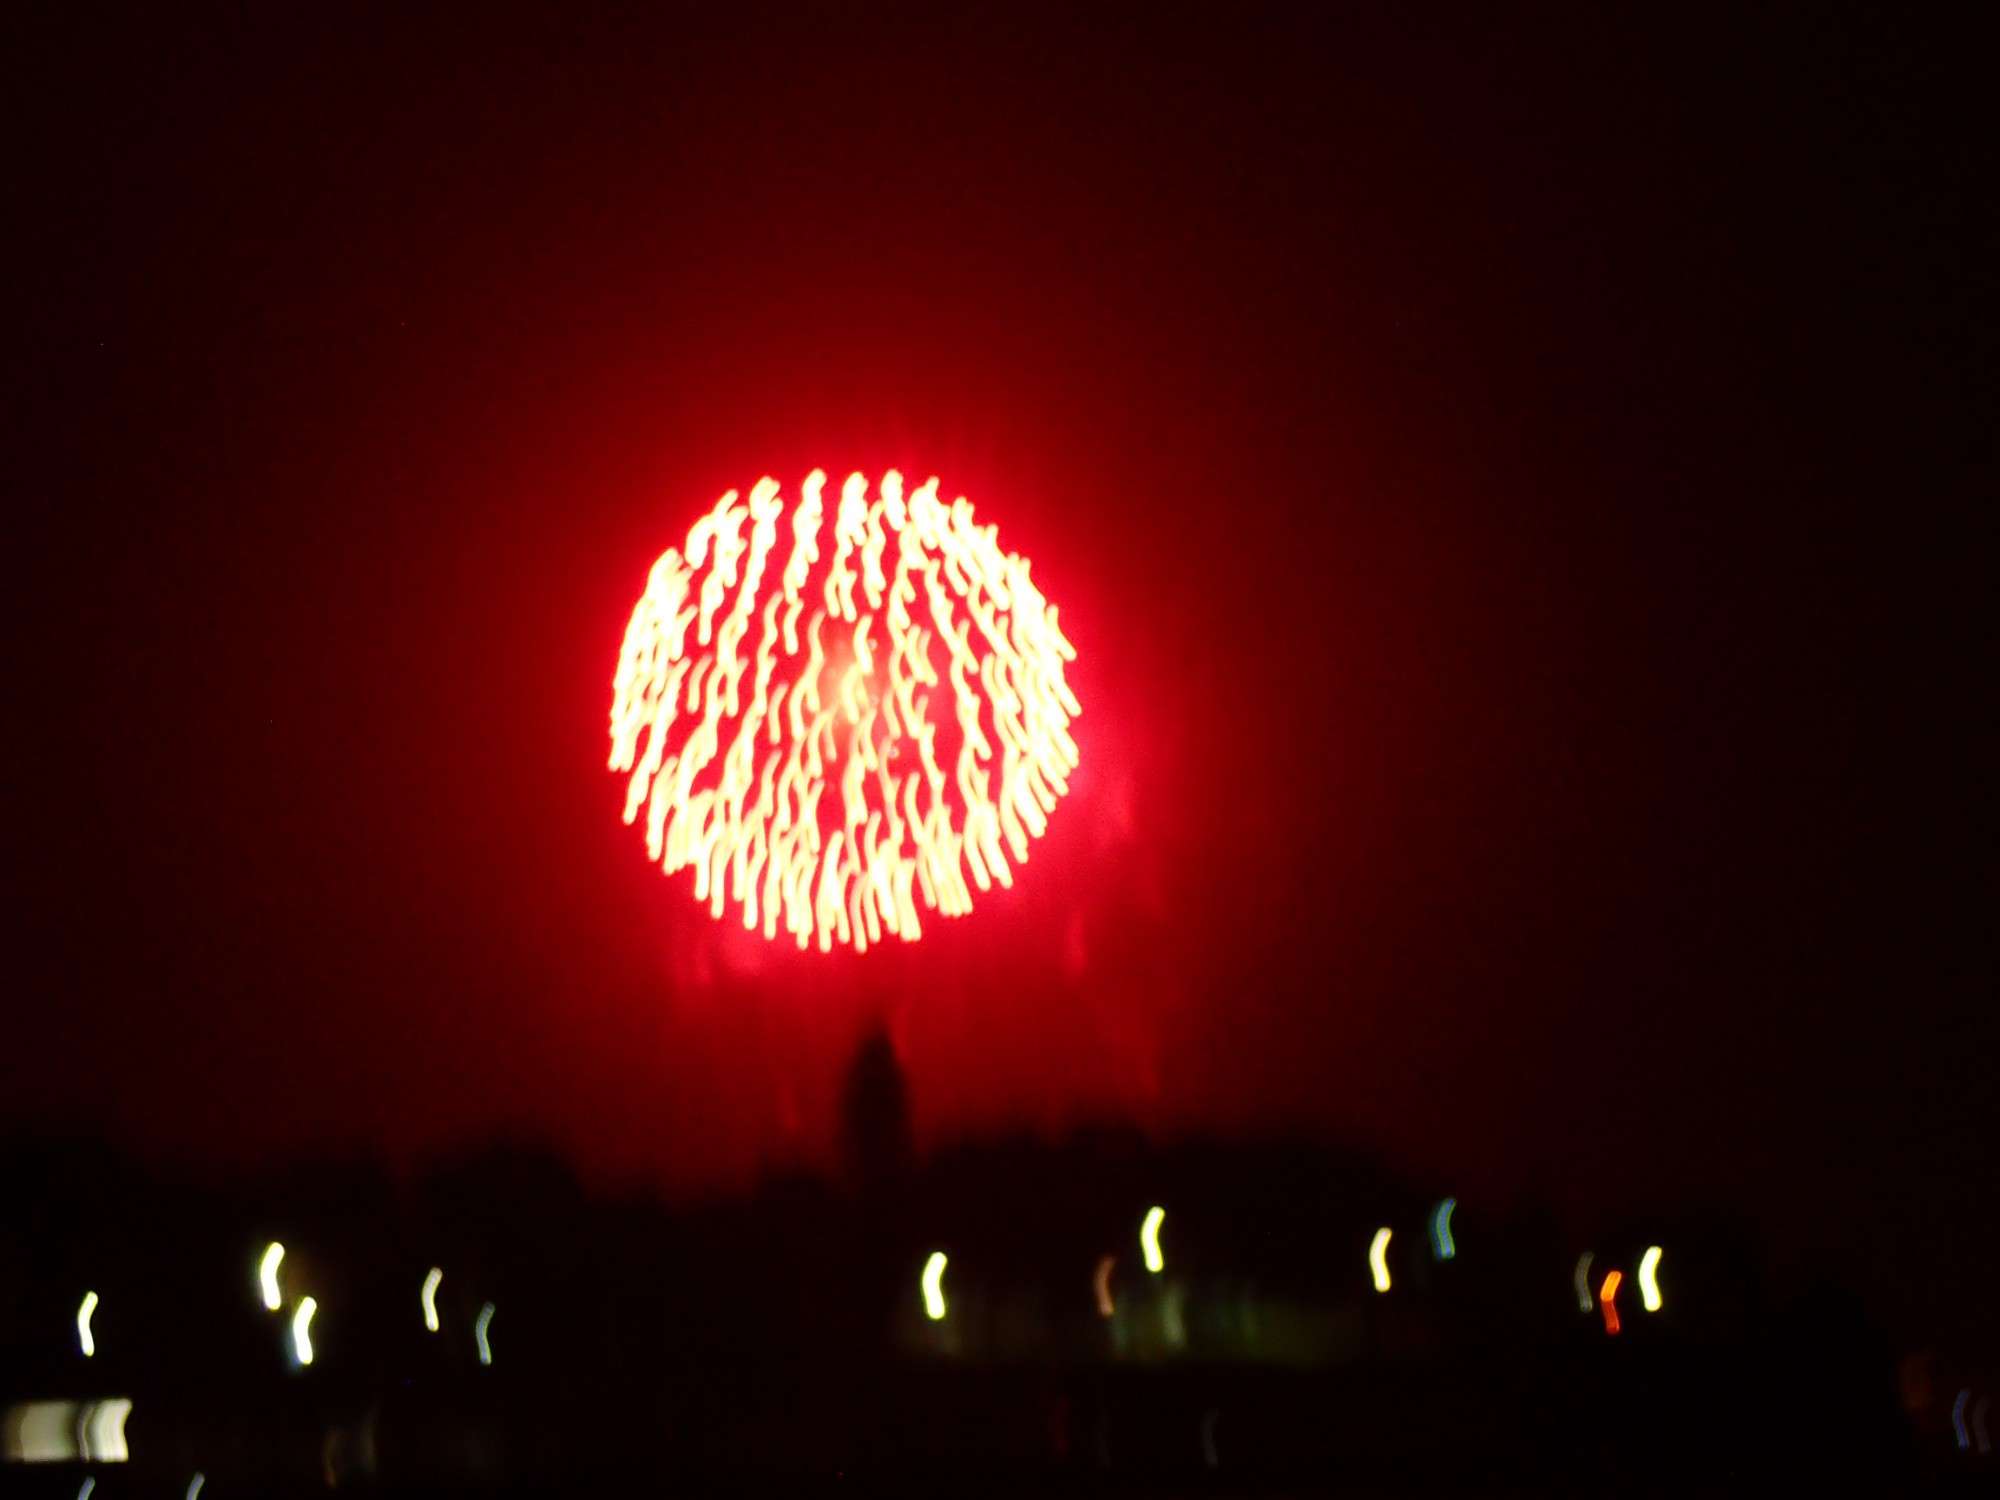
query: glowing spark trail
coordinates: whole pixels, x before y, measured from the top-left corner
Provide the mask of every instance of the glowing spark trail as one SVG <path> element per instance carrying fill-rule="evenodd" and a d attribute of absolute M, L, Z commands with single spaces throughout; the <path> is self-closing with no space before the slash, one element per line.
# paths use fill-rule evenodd
<path fill-rule="evenodd" d="M 823 497 L 826 473 L 814 470 L 788 514 L 776 480 L 763 478 L 744 501 L 732 490 L 656 563 L 628 626 L 614 682 L 609 768 L 629 775 L 624 821 L 644 820 L 649 854 L 669 874 L 691 867 L 695 894 L 718 920 L 734 904 L 746 928 L 824 950 L 921 936 L 920 907 L 951 918 L 971 911 L 974 892 L 1011 884 L 1079 763 L 1069 723 L 1081 710 L 1063 675 L 1075 653 L 1022 558 L 999 547 L 996 528 L 976 525 L 969 501 L 940 502 L 935 478 L 906 496 L 901 474 L 886 472 L 871 502 L 864 476 L 850 475 L 831 508 Z"/>
<path fill-rule="evenodd" d="M 76 1321 L 81 1352 L 86 1357 L 93 1357 L 96 1351 L 95 1341 L 91 1326 L 92 1317 L 99 1303 L 98 1293 L 88 1290 L 79 1308 Z"/>
<path fill-rule="evenodd" d="M 431 1268 L 422 1286 L 421 1299 L 425 1324 L 428 1331 L 437 1332 L 440 1326 L 435 1300 L 436 1293 L 441 1283 L 442 1275 L 441 1268 Z"/>
<path fill-rule="evenodd" d="M 1140 1237 L 1144 1263 L 1149 1273 L 1158 1274 L 1165 1268 L 1159 1241 L 1159 1234 L 1165 1218 L 1164 1209 L 1155 1205 L 1148 1212 L 1142 1224 Z"/>

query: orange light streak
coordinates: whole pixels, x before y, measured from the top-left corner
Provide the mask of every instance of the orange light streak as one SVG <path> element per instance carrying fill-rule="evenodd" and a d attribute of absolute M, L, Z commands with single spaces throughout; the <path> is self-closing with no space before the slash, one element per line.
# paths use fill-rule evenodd
<path fill-rule="evenodd" d="M 1607 1334 L 1616 1335 L 1620 1330 L 1620 1320 L 1615 1303 L 1615 1299 L 1622 1281 L 1622 1273 L 1614 1269 L 1607 1274 L 1601 1285 L 1599 1299 Z"/>
<path fill-rule="evenodd" d="M 823 547 L 825 473 L 807 476 L 787 524 L 779 484 L 765 477 L 743 502 L 732 490 L 655 564 L 629 623 L 613 685 L 610 769 L 629 775 L 623 820 L 633 825 L 644 809 L 648 855 L 669 873 L 692 869 L 695 894 L 718 920 L 733 903 L 746 928 L 824 950 L 921 937 L 920 907 L 948 917 L 968 914 L 976 891 L 1011 885 L 1079 763 L 1069 723 L 1081 710 L 1063 675 L 1075 653 L 1022 558 L 999 547 L 996 527 L 976 525 L 969 501 L 940 502 L 935 477 L 907 496 L 899 472 L 884 474 L 873 502 L 862 474 L 846 479 L 833 515 L 831 547 Z"/>

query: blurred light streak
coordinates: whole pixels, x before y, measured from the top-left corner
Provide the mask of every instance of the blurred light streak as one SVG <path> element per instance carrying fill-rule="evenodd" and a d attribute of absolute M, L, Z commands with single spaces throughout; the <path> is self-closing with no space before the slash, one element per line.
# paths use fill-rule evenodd
<path fill-rule="evenodd" d="M 1456 1198 L 1447 1197 L 1438 1204 L 1433 1212 L 1431 1222 L 1431 1238 L 1435 1259 L 1445 1261 L 1454 1258 L 1456 1251 L 1450 1225 L 1451 1216 L 1456 1207 Z"/>
<path fill-rule="evenodd" d="M 1957 1447 L 1963 1451 L 1972 1446 L 1964 1418 L 1971 1393 L 1969 1389 L 1961 1389 L 1957 1394 L 1951 1409 L 1951 1420 Z"/>
<path fill-rule="evenodd" d="M 1387 1248 L 1392 1238 L 1392 1230 L 1386 1226 L 1375 1233 L 1369 1252 L 1369 1263 L 1375 1289 L 1380 1293 L 1387 1293 L 1391 1287 L 1391 1278 L 1386 1259 Z"/>
<path fill-rule="evenodd" d="M 1168 1286 L 1161 1300 L 1161 1331 L 1165 1343 L 1171 1348 L 1184 1348 L 1187 1342 L 1185 1318 L 1186 1290 L 1184 1286 L 1176 1284 Z"/>
<path fill-rule="evenodd" d="M 831 518 L 822 497 L 826 473 L 812 471 L 787 517 L 777 481 L 763 477 L 744 500 L 732 489 L 655 563 L 628 625 L 615 674 L 609 769 L 629 774 L 623 821 L 644 824 L 649 858 L 669 874 L 691 867 L 695 895 L 718 921 L 733 901 L 745 928 L 827 950 L 920 938 L 919 905 L 950 918 L 971 912 L 974 892 L 1011 885 L 1079 764 L 1069 723 L 1082 711 L 1063 674 L 1075 653 L 1022 558 L 999 547 L 996 527 L 976 525 L 970 501 L 940 502 L 935 477 L 906 497 L 900 472 L 886 472 L 871 503 L 864 475 L 850 475 Z"/>
<path fill-rule="evenodd" d="M 85 1357 L 93 1357 L 96 1351 L 96 1345 L 91 1325 L 92 1317 L 99 1304 L 99 1296 L 94 1290 L 86 1291 L 76 1317 L 76 1323 L 81 1351 Z"/>
<path fill-rule="evenodd" d="M 1607 1334 L 1616 1335 L 1620 1330 L 1620 1322 L 1615 1301 L 1622 1279 L 1622 1273 L 1615 1269 L 1607 1274 L 1600 1288 L 1599 1297 Z"/>
<path fill-rule="evenodd" d="M 921 1288 L 927 1316 L 933 1321 L 941 1321 L 946 1315 L 946 1305 L 942 1285 L 948 1259 L 944 1252 L 939 1251 L 931 1254 L 922 1273 Z"/>
<path fill-rule="evenodd" d="M 1656 1245 L 1648 1248 L 1642 1258 L 1638 1271 L 1638 1281 L 1645 1311 L 1656 1312 L 1661 1309 L 1662 1301 L 1657 1280 L 1657 1269 L 1662 1256 L 1662 1248 Z"/>
<path fill-rule="evenodd" d="M 484 1304 L 475 1324 L 475 1333 L 479 1360 L 482 1365 L 491 1365 L 492 1357 L 489 1340 L 489 1327 L 495 1311 L 495 1305 L 489 1302 Z"/>
<path fill-rule="evenodd" d="M 1580 1257 L 1574 1270 L 1573 1279 L 1580 1310 L 1587 1314 L 1595 1309 L 1589 1281 L 1591 1267 L 1594 1260 L 1594 1252 L 1586 1251 Z"/>
<path fill-rule="evenodd" d="M 442 1279 L 442 1268 L 432 1268 L 425 1279 L 422 1289 L 421 1296 L 425 1325 L 429 1331 L 436 1332 L 441 1328 L 435 1302 L 435 1296 Z"/>
<path fill-rule="evenodd" d="M 1201 1439 L 1205 1467 L 1212 1469 L 1219 1467 L 1219 1457 L 1215 1442 L 1215 1431 L 1220 1409 L 1210 1408 L 1203 1416 L 1201 1424 Z"/>
<path fill-rule="evenodd" d="M 80 1457 L 79 1441 L 83 1408 L 80 1403 L 64 1400 L 23 1402 L 8 1407 L 0 1424 L 0 1450 L 9 1463 L 36 1463 L 69 1461 Z"/>
<path fill-rule="evenodd" d="M 273 1241 L 267 1247 L 260 1262 L 258 1274 L 263 1304 L 268 1311 L 278 1311 L 282 1305 L 282 1297 L 278 1279 L 279 1268 L 286 1252 L 283 1244 Z"/>
<path fill-rule="evenodd" d="M 1113 1317 L 1116 1309 L 1110 1286 L 1110 1282 L 1116 1261 L 1116 1257 L 1108 1254 L 1100 1259 L 1093 1277 L 1093 1286 L 1099 1315 L 1106 1319 Z"/>
<path fill-rule="evenodd" d="M 186 1491 L 185 1500 L 197 1500 L 205 1481 L 205 1476 L 202 1472 L 196 1471 Z"/>
<path fill-rule="evenodd" d="M 1990 1397 L 1983 1393 L 1972 1411 L 1972 1425 L 1977 1451 L 1982 1456 L 1991 1455 L 1991 1446 L 1986 1421 L 1986 1416 L 1989 1409 Z"/>
<path fill-rule="evenodd" d="M 77 1494 L 77 1500 L 87 1500 L 94 1490 L 95 1484 L 95 1476 L 86 1476 Z"/>
<path fill-rule="evenodd" d="M 87 1461 L 112 1463 L 129 1461 L 130 1455 L 124 1428 L 132 1408 L 132 1400 L 121 1398 L 92 1403 L 85 1409 L 80 1425 L 82 1457 Z"/>
<path fill-rule="evenodd" d="M 1164 1207 L 1154 1206 L 1147 1213 L 1141 1227 L 1140 1240 L 1144 1262 L 1149 1273 L 1158 1274 L 1165 1268 L 1159 1241 L 1159 1235 L 1165 1216 Z"/>
<path fill-rule="evenodd" d="M 314 1353 L 310 1335 L 310 1326 L 317 1309 L 316 1300 L 309 1296 L 302 1299 L 295 1310 L 291 1325 L 295 1361 L 301 1368 L 313 1364 Z"/>

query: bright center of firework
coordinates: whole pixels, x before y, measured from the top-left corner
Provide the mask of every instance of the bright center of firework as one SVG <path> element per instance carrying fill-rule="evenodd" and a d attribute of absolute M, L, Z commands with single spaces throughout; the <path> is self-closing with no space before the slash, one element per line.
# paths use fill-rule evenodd
<path fill-rule="evenodd" d="M 940 503 L 935 477 L 906 498 L 900 473 L 886 473 L 873 500 L 860 473 L 844 484 L 827 538 L 824 471 L 813 471 L 788 511 L 776 480 L 763 478 L 744 501 L 732 490 L 656 563 L 626 633 L 615 679 L 610 769 L 631 774 L 623 817 L 629 825 L 644 811 L 649 854 L 670 874 L 691 867 L 696 895 L 718 919 L 733 903 L 747 928 L 827 950 L 921 936 L 920 906 L 953 917 L 972 910 L 972 891 L 1011 883 L 1078 764 L 1069 724 L 1080 708 L 1063 675 L 1074 653 L 1021 557 L 1000 548 L 994 526 L 977 527 L 969 502 Z"/>

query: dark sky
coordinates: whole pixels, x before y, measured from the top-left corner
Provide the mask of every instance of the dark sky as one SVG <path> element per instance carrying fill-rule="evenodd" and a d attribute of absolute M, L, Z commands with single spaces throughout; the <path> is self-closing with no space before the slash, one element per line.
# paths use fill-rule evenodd
<path fill-rule="evenodd" d="M 1993 1260 L 1991 886 L 1976 585 L 1993 557 L 1972 526 L 1995 492 L 1976 371 L 1990 384 L 1993 134 L 1964 10 L 1623 20 L 1560 10 L 951 10 L 508 11 L 306 4 L 238 16 L 65 6 L 8 29 L 5 561 L 5 1116 L 91 1125 L 163 1162 L 210 1170 L 364 1145 L 407 1163 L 498 1132 L 556 1142 L 600 1179 L 741 1182 L 756 1162 L 824 1159 L 841 1069 L 864 1025 L 891 1025 L 925 1139 L 1086 1119 L 1348 1141 L 1492 1206 L 1545 1192 L 1584 1226 L 1636 1211 L 1742 1213 L 1784 1265 L 1823 1264 L 1898 1318 L 1936 1321 L 1958 1276 Z M 819 962 L 730 937 L 648 864 L 605 762 L 611 667 L 647 567 L 725 487 L 895 465 L 966 495 L 1029 557 L 1076 645 L 1083 771 L 1016 892 L 907 951 Z"/>

